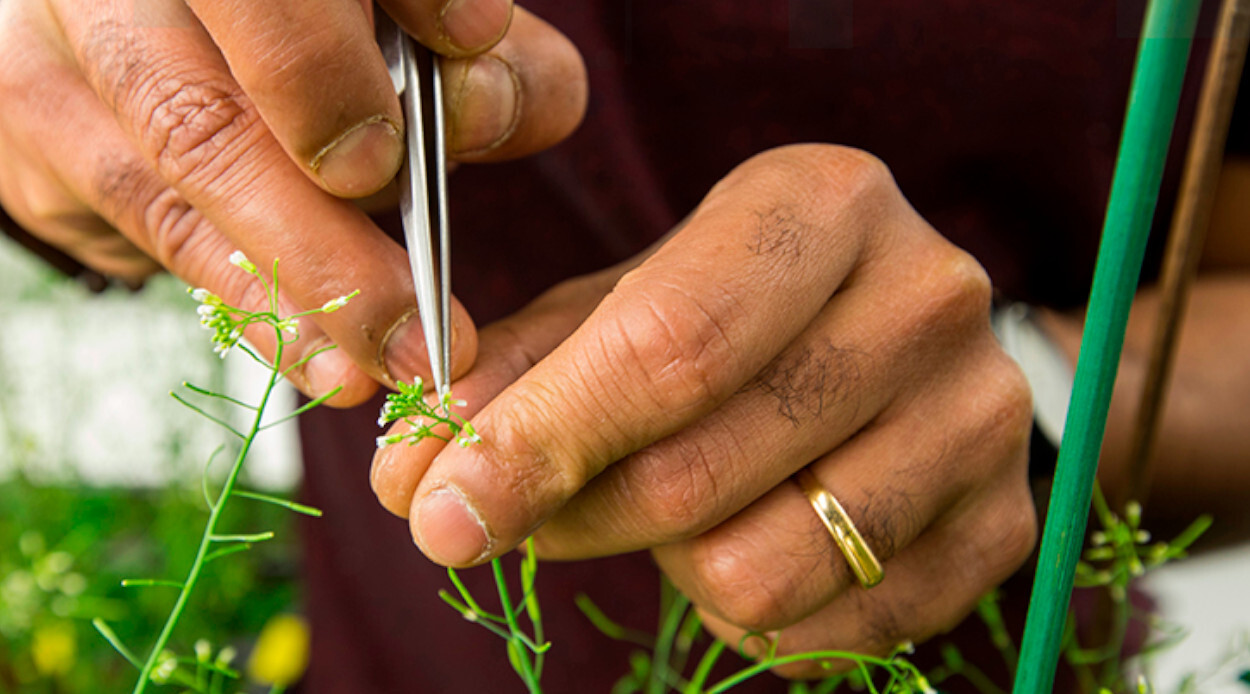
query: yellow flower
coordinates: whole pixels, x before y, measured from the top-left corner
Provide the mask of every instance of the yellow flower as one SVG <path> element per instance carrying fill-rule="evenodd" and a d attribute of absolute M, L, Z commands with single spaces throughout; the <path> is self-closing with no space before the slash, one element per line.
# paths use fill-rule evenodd
<path fill-rule="evenodd" d="M 248 673 L 253 680 L 268 685 L 286 687 L 298 682 L 308 665 L 310 633 L 307 624 L 301 617 L 287 614 L 273 616 L 263 627 L 248 662 Z"/>
<path fill-rule="evenodd" d="M 31 654 L 36 669 L 42 676 L 59 676 L 68 672 L 74 664 L 76 655 L 76 634 L 72 625 L 65 622 L 58 622 L 36 629 L 32 637 Z"/>

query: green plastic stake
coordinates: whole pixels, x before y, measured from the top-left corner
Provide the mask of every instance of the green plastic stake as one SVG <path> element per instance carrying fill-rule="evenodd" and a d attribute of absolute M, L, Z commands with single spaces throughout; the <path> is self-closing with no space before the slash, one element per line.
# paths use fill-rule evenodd
<path fill-rule="evenodd" d="M 1073 387 L 1023 640 L 1013 694 L 1051 694 L 1077 561 L 1081 551 L 1096 470 L 1130 307 L 1134 296 L 1156 203 L 1201 0 L 1151 0 L 1146 12 L 1094 278 Z"/>

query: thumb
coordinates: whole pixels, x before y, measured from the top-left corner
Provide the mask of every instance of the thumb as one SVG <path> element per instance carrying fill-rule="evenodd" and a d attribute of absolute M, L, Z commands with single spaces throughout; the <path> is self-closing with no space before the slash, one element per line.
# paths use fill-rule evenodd
<path fill-rule="evenodd" d="M 481 329 L 479 333 L 478 356 L 471 371 L 451 385 L 456 397 L 469 403 L 455 412 L 467 419 L 471 418 L 497 395 L 563 342 L 590 314 L 619 278 L 633 262 L 564 282 L 549 290 L 519 312 Z M 396 515 L 406 519 L 416 486 L 431 462 L 446 444 L 440 439 L 428 438 L 411 445 L 396 445 L 380 448 L 374 456 L 371 472 L 371 485 L 382 506 Z M 409 426 L 402 421 L 394 423 L 392 433 L 407 431 Z"/>

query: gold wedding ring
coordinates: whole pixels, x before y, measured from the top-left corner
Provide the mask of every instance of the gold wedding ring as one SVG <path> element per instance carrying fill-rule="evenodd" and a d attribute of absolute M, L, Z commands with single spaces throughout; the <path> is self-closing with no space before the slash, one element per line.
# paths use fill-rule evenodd
<path fill-rule="evenodd" d="M 809 470 L 805 468 L 795 473 L 795 478 L 805 495 L 832 536 L 861 585 L 865 588 L 870 588 L 880 583 L 884 576 L 883 568 L 837 499 L 825 488 L 819 482 Z"/>

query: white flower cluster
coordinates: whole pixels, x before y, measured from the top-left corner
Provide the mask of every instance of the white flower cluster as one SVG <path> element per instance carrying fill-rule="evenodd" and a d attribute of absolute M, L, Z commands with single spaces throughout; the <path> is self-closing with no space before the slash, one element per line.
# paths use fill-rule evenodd
<path fill-rule="evenodd" d="M 239 320 L 235 318 L 232 311 L 220 297 L 203 288 L 188 289 L 192 297 L 201 304 L 197 309 L 202 327 L 214 333 L 211 340 L 214 345 L 213 351 L 222 358 L 236 345 L 243 335 L 243 330 Z"/>
<path fill-rule="evenodd" d="M 481 438 L 471 423 L 453 413 L 452 407 L 465 407 L 468 403 L 463 400 L 453 400 L 449 392 L 443 394 L 436 404 L 427 403 L 424 396 L 424 383 L 418 376 L 412 384 L 397 382 L 398 392 L 388 395 L 377 420 L 379 427 L 401 420 L 405 421 L 413 428 L 405 433 L 393 433 L 375 438 L 379 449 L 407 440 L 414 443 L 426 438 L 437 438 L 450 442 L 454 440 L 458 445 L 465 447 L 480 442 Z M 433 430 L 440 425 L 446 426 L 454 439 L 446 438 Z"/>

